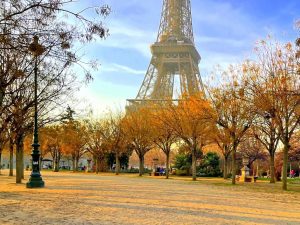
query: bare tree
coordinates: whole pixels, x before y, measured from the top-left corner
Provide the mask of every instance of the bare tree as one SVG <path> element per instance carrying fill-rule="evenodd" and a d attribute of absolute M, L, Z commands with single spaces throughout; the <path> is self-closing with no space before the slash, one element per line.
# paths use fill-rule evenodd
<path fill-rule="evenodd" d="M 300 122 L 300 96 L 299 92 L 300 88 L 299 60 L 296 56 L 296 51 L 294 47 L 291 43 L 282 44 L 272 40 L 265 41 L 262 41 L 257 48 L 258 68 L 259 77 L 263 77 L 263 82 L 257 83 L 263 88 L 258 96 L 259 97 L 263 95 L 268 96 L 267 98 L 260 99 L 260 110 L 266 113 L 267 123 L 270 143 L 276 141 L 276 137 L 275 133 L 276 131 L 284 147 L 283 151 L 282 186 L 283 190 L 287 190 L 287 169 L 288 153 L 291 147 L 290 142 Z"/>
<path fill-rule="evenodd" d="M 90 8 L 84 9 L 76 13 L 72 11 L 66 10 L 67 4 L 72 4 L 72 1 L 57 0 L 44 0 L 38 1 L 24 0 L 16 1 L 2 0 L 1 4 L 0 27 L 1 31 L 0 42 L 0 58 L 1 62 L 0 71 L 0 106 L 1 128 L 5 125 L 3 118 L 9 118 L 9 121 L 12 125 L 12 130 L 16 131 L 15 138 L 17 160 L 20 164 L 17 163 L 17 182 L 21 182 L 23 175 L 23 164 L 22 160 L 24 135 L 33 127 L 31 122 L 33 102 L 32 96 L 33 84 L 32 76 L 34 68 L 33 60 L 37 60 L 36 65 L 40 68 L 39 79 L 39 112 L 42 124 L 51 121 L 54 117 L 49 117 L 49 113 L 63 102 L 65 97 L 78 86 L 74 84 L 75 76 L 70 70 L 72 65 L 76 64 L 82 68 L 86 75 L 86 80 L 91 80 L 91 75 L 81 58 L 74 43 L 86 43 L 91 41 L 96 37 L 104 38 L 107 34 L 107 30 L 103 25 L 101 19 L 109 14 L 110 10 L 107 6 L 95 8 Z M 43 48 L 39 49 L 43 55 L 37 59 L 33 59 L 28 50 L 33 36 L 38 36 Z M 88 10 L 93 10 L 99 17 L 96 19 L 87 19 L 82 15 Z M 71 22 L 65 22 L 62 13 L 71 17 L 75 23 Z M 93 67 L 95 64 L 91 62 L 87 65 Z"/>
<path fill-rule="evenodd" d="M 239 148 L 239 151 L 243 158 L 244 157 L 249 159 L 248 167 L 252 167 L 252 164 L 257 160 L 266 160 L 268 157 L 268 155 L 265 148 L 262 143 L 250 134 L 248 135 L 246 135 L 245 140 L 242 141 Z"/>
<path fill-rule="evenodd" d="M 24 64 L 24 60 L 27 60 L 25 56 L 29 56 L 28 49 L 33 36 L 38 36 L 44 48 L 44 60 L 56 62 L 55 67 L 59 67 L 63 70 L 67 70 L 73 64 L 77 64 L 86 70 L 87 79 L 91 79 L 91 75 L 85 67 L 78 54 L 80 54 L 73 43 L 78 42 L 84 43 L 92 41 L 96 37 L 104 38 L 109 30 L 103 26 L 101 19 L 110 13 L 110 8 L 107 6 L 94 7 L 83 9 L 78 12 L 74 12 L 66 9 L 68 5 L 75 3 L 73 1 L 65 0 L 43 0 L 39 1 L 25 0 L 16 1 L 2 0 L 1 3 L 0 26 L 1 33 L 0 38 L 0 58 L 1 62 L 0 71 L 0 108 L 2 112 L 4 97 L 7 93 L 6 89 L 21 76 L 29 76 L 25 73 L 24 68 L 28 68 L 28 62 Z M 98 18 L 94 19 L 88 19 L 83 16 L 84 12 L 93 10 Z M 62 14 L 70 17 L 72 19 L 65 20 Z M 75 22 L 65 22 L 73 20 Z M 91 62 L 89 66 L 94 65 Z"/>

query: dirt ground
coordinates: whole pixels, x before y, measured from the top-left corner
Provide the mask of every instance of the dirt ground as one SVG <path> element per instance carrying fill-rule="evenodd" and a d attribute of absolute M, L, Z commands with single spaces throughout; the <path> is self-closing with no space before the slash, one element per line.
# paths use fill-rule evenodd
<path fill-rule="evenodd" d="M 196 182 L 179 178 L 167 180 L 160 178 L 146 177 L 140 178 L 135 175 L 123 175 L 117 176 L 110 174 L 102 174 L 98 175 L 90 174 L 64 172 L 58 173 L 42 171 L 42 175 L 47 187 L 40 189 L 26 189 L 24 184 L 16 185 L 13 178 L 7 176 L 8 171 L 3 171 L 0 177 L 0 225 L 13 224 L 23 225 L 36 224 L 70 224 L 74 225 L 81 224 L 116 224 L 120 225 L 139 224 L 161 224 L 165 225 L 186 224 L 278 224 L 300 224 L 300 194 L 296 192 L 281 192 L 278 187 L 270 184 L 254 184 L 232 186 L 222 180 L 202 179 Z M 27 172 L 26 177 L 25 184 L 28 178 Z M 266 185 L 269 189 L 265 190 Z"/>

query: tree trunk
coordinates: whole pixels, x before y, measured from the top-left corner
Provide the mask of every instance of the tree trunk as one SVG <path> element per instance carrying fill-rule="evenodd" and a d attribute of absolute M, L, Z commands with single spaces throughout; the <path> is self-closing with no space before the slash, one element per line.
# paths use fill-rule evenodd
<path fill-rule="evenodd" d="M 72 167 L 74 173 L 75 172 L 77 171 L 75 160 L 76 162 L 75 158 L 72 158 L 72 165 L 73 169 Z"/>
<path fill-rule="evenodd" d="M 78 171 L 78 167 L 79 163 L 78 164 L 79 160 L 78 158 L 75 158 L 75 164 L 76 170 L 74 171 Z"/>
<path fill-rule="evenodd" d="M 99 159 L 100 158 L 96 157 L 96 165 L 95 170 L 96 168 L 96 174 L 100 173 L 99 172 Z"/>
<path fill-rule="evenodd" d="M 107 171 L 107 167 L 106 165 L 105 158 L 104 154 L 100 154 L 98 157 L 98 170 L 99 172 L 103 172 Z"/>
<path fill-rule="evenodd" d="M 59 172 L 59 167 L 60 157 L 60 153 L 56 152 L 55 155 L 54 160 L 53 158 L 54 162 L 54 170 L 52 171 L 56 172 Z"/>
<path fill-rule="evenodd" d="M 232 184 L 236 184 L 236 148 L 234 147 L 232 151 Z"/>
<path fill-rule="evenodd" d="M 14 168 L 13 163 L 13 155 L 14 145 L 12 140 L 10 140 L 9 147 L 10 154 L 9 163 L 9 176 L 13 176 L 13 166 Z"/>
<path fill-rule="evenodd" d="M 54 163 L 54 167 L 53 171 L 55 172 L 59 172 L 58 164 L 56 160 Z"/>
<path fill-rule="evenodd" d="M 2 106 L 4 98 L 6 92 L 6 88 L 2 87 L 1 89 L 0 87 L 0 106 Z M 4 80 L 1 80 L 1 84 L 2 82 Z M 3 76 L 2 73 L 1 76 Z"/>
<path fill-rule="evenodd" d="M 140 155 L 139 158 L 139 162 L 140 160 L 139 165 L 139 176 L 142 176 L 144 173 L 144 155 Z"/>
<path fill-rule="evenodd" d="M 288 155 L 289 147 L 289 143 L 286 141 L 284 144 L 283 155 L 283 159 L 282 176 L 282 188 L 283 190 L 287 190 L 287 171 Z"/>
<path fill-rule="evenodd" d="M 22 153 L 24 150 L 24 144 L 23 140 L 24 140 L 22 135 L 17 137 L 15 142 L 16 144 L 16 183 L 21 183 L 22 181 L 22 171 L 24 167 L 23 164 L 24 164 L 23 160 Z"/>
<path fill-rule="evenodd" d="M 224 165 L 223 178 L 226 179 L 228 178 L 228 171 L 227 173 L 228 169 L 228 156 L 226 156 L 228 155 L 224 156 Z"/>
<path fill-rule="evenodd" d="M 271 154 L 270 157 L 270 183 L 275 183 L 276 179 L 275 178 L 275 159 L 274 154 Z"/>
<path fill-rule="evenodd" d="M 192 152 L 192 180 L 195 181 L 196 181 L 196 149 L 193 149 Z"/>
<path fill-rule="evenodd" d="M 169 165 L 170 161 L 169 163 L 170 159 L 170 151 L 166 151 L 166 179 L 170 178 L 169 177 Z"/>
<path fill-rule="evenodd" d="M 23 180 L 24 178 L 24 142 L 23 144 L 23 150 L 21 152 L 21 163 L 22 161 L 21 166 L 21 176 Z"/>
<path fill-rule="evenodd" d="M 120 169 L 120 159 L 118 154 L 116 152 L 116 164 L 115 171 L 116 175 L 119 175 Z"/>

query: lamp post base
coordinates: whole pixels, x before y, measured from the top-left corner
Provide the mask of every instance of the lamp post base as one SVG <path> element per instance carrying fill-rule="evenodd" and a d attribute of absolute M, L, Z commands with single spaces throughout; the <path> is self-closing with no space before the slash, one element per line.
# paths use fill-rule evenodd
<path fill-rule="evenodd" d="M 45 186 L 45 184 L 40 174 L 31 174 L 31 178 L 30 176 L 29 182 L 26 183 L 26 187 L 29 188 L 41 188 Z"/>

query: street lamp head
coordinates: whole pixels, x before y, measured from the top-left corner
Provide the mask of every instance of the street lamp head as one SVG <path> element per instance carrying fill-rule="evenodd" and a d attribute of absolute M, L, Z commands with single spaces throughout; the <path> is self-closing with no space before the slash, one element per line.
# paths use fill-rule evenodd
<path fill-rule="evenodd" d="M 29 50 L 33 55 L 34 56 L 36 57 L 42 55 L 45 50 L 43 46 L 40 43 L 39 45 L 39 41 L 38 43 L 39 39 L 37 35 L 36 34 L 33 38 L 33 42 L 29 45 Z"/>

